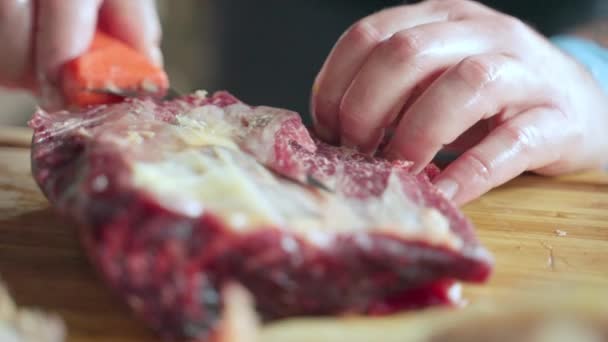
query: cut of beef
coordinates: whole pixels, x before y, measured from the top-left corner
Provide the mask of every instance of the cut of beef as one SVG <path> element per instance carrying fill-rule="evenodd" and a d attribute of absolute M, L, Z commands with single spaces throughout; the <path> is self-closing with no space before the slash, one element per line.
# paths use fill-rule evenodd
<path fill-rule="evenodd" d="M 106 280 L 141 318 L 163 335 L 203 340 L 217 333 L 223 305 L 220 294 L 225 283 L 237 282 L 250 291 L 263 320 L 305 315 L 376 314 L 436 305 L 457 303 L 455 281 L 484 282 L 493 268 L 489 253 L 476 241 L 471 223 L 430 184 L 437 171 L 433 165 L 417 176 L 409 173 L 410 163 L 370 157 L 345 148 L 330 146 L 312 138 L 296 113 L 276 108 L 247 106 L 225 91 L 209 97 L 202 91 L 168 102 L 160 102 L 150 99 L 133 99 L 117 104 L 91 107 L 80 112 L 36 113 L 30 124 L 35 131 L 32 155 L 33 176 L 55 209 L 81 226 L 84 246 Z M 323 187 L 306 185 L 311 178 Z"/>

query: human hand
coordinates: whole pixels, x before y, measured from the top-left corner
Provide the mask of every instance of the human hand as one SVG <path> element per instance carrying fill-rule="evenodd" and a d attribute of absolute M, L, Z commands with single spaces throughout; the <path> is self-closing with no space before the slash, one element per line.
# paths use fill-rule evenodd
<path fill-rule="evenodd" d="M 154 0 L 0 0 L 0 41 L 4 44 L 0 58 L 0 86 L 23 88 L 37 93 L 46 88 L 52 89 L 58 79 L 61 66 L 71 59 L 80 55 L 88 48 L 97 27 L 122 40 L 147 56 L 157 64 L 162 64 L 162 55 L 159 48 L 161 29 Z"/>
<path fill-rule="evenodd" d="M 548 176 L 605 165 L 608 160 L 608 98 L 588 71 L 522 22 L 472 1 L 460 0 L 432 0 L 417 4 L 390 8 L 363 19 L 351 27 L 336 44 L 316 79 L 311 100 L 315 128 L 320 137 L 330 142 L 356 147 L 365 152 L 374 152 L 386 131 L 392 131 L 392 137 L 383 152 L 387 157 L 410 160 L 415 163 L 414 171 L 420 171 L 444 146 L 464 152 L 434 180 L 438 187 L 458 204 L 463 204 L 528 170 Z"/>

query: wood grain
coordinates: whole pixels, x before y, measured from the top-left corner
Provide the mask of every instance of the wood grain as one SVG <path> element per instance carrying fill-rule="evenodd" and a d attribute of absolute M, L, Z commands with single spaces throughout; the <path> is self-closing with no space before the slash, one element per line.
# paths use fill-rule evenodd
<path fill-rule="evenodd" d="M 11 293 L 19 305 L 39 307 L 57 312 L 66 320 L 70 341 L 118 341 L 123 342 L 155 341 L 154 337 L 143 325 L 132 318 L 127 310 L 116 297 L 105 288 L 91 268 L 81 249 L 74 229 L 60 220 L 48 207 L 47 203 L 32 180 L 29 165 L 29 149 L 0 148 L 0 274 L 10 288 Z"/>
<path fill-rule="evenodd" d="M 31 142 L 32 136 L 32 130 L 26 127 L 10 126 L 0 125 L 0 146 L 23 147 L 29 147 Z"/>
<path fill-rule="evenodd" d="M 552 179 L 528 175 L 523 176 L 488 194 L 465 208 L 465 213 L 475 222 L 481 240 L 496 257 L 496 272 L 486 286 L 466 286 L 464 292 L 472 307 L 502 301 L 514 303 L 527 301 L 531 298 L 552 291 L 567 293 L 582 286 L 608 288 L 608 175 L 596 173 Z M 127 310 L 98 279 L 83 254 L 73 228 L 63 222 L 51 211 L 32 180 L 29 169 L 29 151 L 24 148 L 0 148 L 0 274 L 8 284 L 19 305 L 36 306 L 59 312 L 67 322 L 71 341 L 156 341 L 151 333 L 140 323 L 132 318 Z M 558 231 L 565 232 L 566 236 L 559 236 Z"/>

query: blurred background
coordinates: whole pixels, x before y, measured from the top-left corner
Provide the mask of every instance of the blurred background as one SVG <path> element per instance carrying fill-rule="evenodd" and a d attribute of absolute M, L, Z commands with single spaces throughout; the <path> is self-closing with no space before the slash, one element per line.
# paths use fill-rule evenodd
<path fill-rule="evenodd" d="M 300 112 L 308 123 L 308 105 L 311 85 L 328 52 L 345 29 L 359 18 L 385 7 L 413 1 L 367 0 L 271 0 L 259 1 L 237 0 L 157 0 L 164 28 L 163 45 L 166 67 L 174 87 L 182 93 L 197 89 L 216 90 L 227 89 L 249 104 L 260 104 L 284 107 Z M 606 13 L 608 1 L 578 0 L 567 1 L 547 0 L 486 0 L 485 3 L 526 20 L 546 35 L 552 35 L 585 21 L 599 13 Z M 16 91 L 0 90 L 0 124 L 24 125 L 32 112 L 36 103 L 28 94 Z"/>

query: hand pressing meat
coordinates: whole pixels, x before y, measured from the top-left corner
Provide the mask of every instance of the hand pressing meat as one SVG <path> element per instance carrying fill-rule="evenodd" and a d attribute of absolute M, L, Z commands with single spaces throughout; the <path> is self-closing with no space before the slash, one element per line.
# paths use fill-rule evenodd
<path fill-rule="evenodd" d="M 599 83 L 587 69 L 521 21 L 471 1 L 459 0 L 437 0 L 390 8 L 365 18 L 353 25 L 338 41 L 316 79 L 312 99 L 316 131 L 327 141 L 356 147 L 365 152 L 374 151 L 384 136 L 391 135 L 390 143 L 380 151 L 390 158 L 415 161 L 417 171 L 422 169 L 443 147 L 463 152 L 435 181 L 436 185 L 459 204 L 469 201 L 525 171 L 534 171 L 545 176 L 603 166 L 608 160 L 608 138 L 605 134 L 608 124 L 608 98 Z"/>
<path fill-rule="evenodd" d="M 81 55 L 90 45 L 95 29 L 99 26 L 112 35 L 140 51 L 157 64 L 162 64 L 162 57 L 158 44 L 162 34 L 154 0 L 0 0 L 0 40 L 3 45 L 0 57 L 0 86 L 6 86 L 27 89 L 41 96 L 48 106 L 55 105 L 56 98 L 55 94 L 61 66 L 73 58 Z"/>

